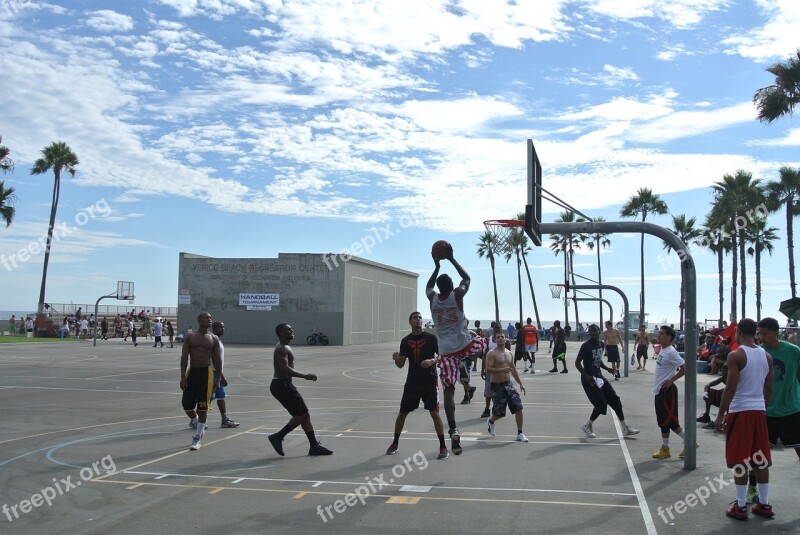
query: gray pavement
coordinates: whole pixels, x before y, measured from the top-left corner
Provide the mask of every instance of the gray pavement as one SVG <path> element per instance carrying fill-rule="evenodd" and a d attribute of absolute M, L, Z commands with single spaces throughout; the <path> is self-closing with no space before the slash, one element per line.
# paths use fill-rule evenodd
<path fill-rule="evenodd" d="M 777 518 L 769 521 L 752 516 L 747 523 L 726 519 L 723 512 L 734 495 L 728 471 L 724 465 L 722 436 L 700 428 L 696 471 L 683 470 L 680 439 L 672 438 L 673 458 L 659 462 L 649 456 L 661 445 L 652 407 L 652 373 L 632 371 L 630 377 L 612 383 L 623 400 L 627 423 L 641 429 L 641 434 L 623 440 L 612 412 L 595 422 L 596 439 L 586 439 L 580 429 L 591 411 L 573 366 L 579 343 L 569 343 L 569 374 L 547 374 L 552 361 L 540 352 L 535 376 L 524 375 L 525 431 L 531 443 L 515 443 L 516 427 L 511 416 L 497 422 L 497 437 L 489 437 L 483 418 L 482 381 L 474 375 L 478 392 L 471 405 L 457 405 L 456 413 L 463 436 L 464 454 L 436 461 L 438 445 L 429 416 L 422 410 L 409 415 L 397 455 L 386 456 L 407 370 L 396 370 L 390 357 L 397 343 L 349 347 L 295 347 L 298 370 L 319 374 L 317 383 L 295 380 L 309 407 L 318 438 L 336 452 L 330 457 L 307 457 L 308 440 L 299 429 L 285 440 L 286 457 L 277 456 L 265 438 L 290 418 L 267 391 L 272 374 L 271 347 L 226 346 L 229 415 L 242 423 L 238 429 L 222 429 L 216 407 L 199 452 L 187 450 L 192 435 L 180 406 L 179 349 L 155 349 L 142 338 L 137 348 L 117 340 L 92 343 L 0 345 L 0 395 L 5 409 L 0 417 L 0 498 L 0 533 L 367 533 L 739 533 L 756 529 L 761 533 L 800 533 L 800 465 L 793 451 L 775 451 L 770 494 Z M 700 494 L 705 502 L 684 508 L 675 502 Z M 698 378 L 698 391 L 709 378 Z"/>

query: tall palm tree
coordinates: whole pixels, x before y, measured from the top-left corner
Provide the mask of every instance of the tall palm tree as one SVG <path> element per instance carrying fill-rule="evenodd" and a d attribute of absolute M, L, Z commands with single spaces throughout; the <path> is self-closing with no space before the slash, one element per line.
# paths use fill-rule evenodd
<path fill-rule="evenodd" d="M 696 242 L 703 234 L 702 229 L 696 227 L 696 217 L 687 218 L 686 214 L 681 214 L 677 216 L 672 215 L 673 227 L 668 229 L 688 246 Z M 679 308 L 680 310 L 680 330 L 683 330 L 684 326 L 685 294 L 685 275 L 687 267 L 686 262 L 686 256 L 679 252 L 681 279 Z M 664 241 L 664 250 L 672 249 L 670 245 Z"/>
<path fill-rule="evenodd" d="M 746 291 L 745 228 L 752 223 L 751 219 L 755 208 L 760 204 L 765 202 L 764 192 L 759 179 L 753 179 L 752 174 L 743 170 L 738 170 L 735 175 L 725 174 L 723 180 L 711 186 L 715 196 L 715 202 L 712 212 L 716 211 L 720 214 L 728 214 L 731 227 L 732 257 L 733 255 L 732 284 L 733 290 L 732 303 L 736 298 L 735 293 L 737 272 L 736 259 L 738 255 L 740 275 L 741 318 L 747 317 L 746 310 Z M 733 303 L 732 312 L 736 315 L 735 303 Z"/>
<path fill-rule="evenodd" d="M 593 234 L 583 236 L 583 240 L 591 252 L 591 250 L 596 250 L 597 258 L 598 284 L 602 286 L 602 276 L 600 256 L 601 248 L 606 248 L 610 246 L 611 242 L 608 233 L 602 233 L 596 232 Z M 602 297 L 603 299 L 602 289 L 599 289 L 599 300 L 600 326 L 602 330 L 604 327 L 603 308 Z M 592 220 L 595 222 L 605 222 L 605 219 L 601 217 L 597 217 Z M 613 318 L 608 319 L 613 320 Z"/>
<path fill-rule="evenodd" d="M 520 229 L 511 229 L 508 239 L 509 248 L 504 256 L 507 263 L 513 255 L 516 261 L 518 276 L 518 292 L 519 314 L 519 322 L 522 323 L 523 312 L 522 297 L 521 268 L 522 262 L 521 258 L 522 250 L 526 245 L 527 239 L 524 232 Z"/>
<path fill-rule="evenodd" d="M 7 173 L 14 169 L 14 164 L 10 157 L 10 149 L 2 144 L 2 138 L 0 135 L 0 169 L 3 173 Z"/>
<path fill-rule="evenodd" d="M 770 182 L 766 184 L 767 198 L 767 205 L 770 212 L 776 212 L 785 205 L 786 215 L 787 243 L 789 263 L 789 270 L 791 297 L 796 297 L 796 286 L 793 238 L 793 218 L 798 215 L 798 211 L 800 200 L 800 169 L 794 169 L 785 165 L 779 170 L 780 178 L 779 182 Z"/>
<path fill-rule="evenodd" d="M 753 100 L 758 111 L 757 119 L 762 122 L 769 123 L 783 116 L 792 115 L 794 107 L 800 102 L 800 49 L 798 49 L 795 57 L 790 56 L 786 63 L 778 62 L 765 69 L 775 76 L 775 84 L 759 89 L 754 95 Z"/>
<path fill-rule="evenodd" d="M 479 258 L 488 258 L 490 263 L 492 273 L 495 308 L 495 321 L 498 325 L 500 321 L 499 314 L 499 305 L 495 267 L 495 257 L 497 254 L 497 243 L 496 238 L 490 231 L 485 231 L 483 235 L 481 235 L 477 244 Z"/>
<path fill-rule="evenodd" d="M 54 182 L 49 223 L 44 258 L 43 272 L 38 305 L 38 312 L 43 313 L 44 309 L 47 272 L 54 228 L 60 193 L 61 173 L 65 171 L 74 177 L 76 171 L 75 168 L 79 163 L 77 156 L 64 142 L 54 142 L 42 149 L 42 157 L 36 160 L 30 172 L 31 175 L 43 174 L 52 169 L 54 176 Z"/>
<path fill-rule="evenodd" d="M 533 287 L 531 274 L 529 266 L 527 263 L 527 253 L 531 251 L 527 238 L 523 230 L 519 229 L 523 236 L 522 245 L 522 253 L 521 255 L 527 276 L 533 304 L 537 327 L 537 329 L 542 329 L 541 324 L 536 297 Z M 525 220 L 525 213 L 517 213 L 515 219 L 523 221 Z"/>
<path fill-rule="evenodd" d="M 715 219 L 712 214 L 707 214 L 704 226 L 704 231 L 709 249 L 717 255 L 718 283 L 719 319 L 718 325 L 722 325 L 724 318 L 724 255 L 730 248 L 730 239 L 722 234 L 719 230 L 728 220 L 723 220 Z"/>
<path fill-rule="evenodd" d="M 666 203 L 656 194 L 649 188 L 641 187 L 628 201 L 622 208 L 620 212 L 621 217 L 629 217 L 633 218 L 641 216 L 641 221 L 645 222 L 647 216 L 651 214 L 658 215 L 663 215 L 668 213 L 668 208 Z M 644 251 L 644 244 L 645 234 L 642 232 L 640 247 L 640 316 L 641 324 L 646 324 L 645 296 Z"/>
<path fill-rule="evenodd" d="M 755 258 L 756 296 L 756 318 L 759 322 L 761 318 L 761 254 L 764 250 L 771 256 L 774 249 L 773 242 L 779 239 L 778 234 L 778 229 L 774 227 L 766 227 L 767 223 L 765 219 L 761 219 L 748 226 L 745 232 L 745 237 L 751 245 L 747 249 L 747 253 Z"/>
<path fill-rule="evenodd" d="M 566 234 L 555 234 L 551 235 L 551 243 L 550 247 L 554 252 L 557 257 L 559 253 L 564 253 L 564 284 L 571 283 L 574 287 L 575 281 L 573 266 L 574 249 L 580 249 L 582 236 L 568 233 Z M 586 220 L 581 217 L 576 217 L 575 212 L 569 210 L 561 213 L 555 222 L 582 222 Z M 569 325 L 568 312 L 568 299 L 565 291 L 564 298 L 565 320 L 564 326 Z M 575 311 L 575 321 L 579 323 L 577 301 L 573 300 Z"/>
<path fill-rule="evenodd" d="M 15 209 L 12 205 L 16 197 L 14 193 L 14 188 L 5 189 L 3 181 L 0 181 L 0 222 L 4 222 L 8 228 L 13 220 L 15 213 Z"/>

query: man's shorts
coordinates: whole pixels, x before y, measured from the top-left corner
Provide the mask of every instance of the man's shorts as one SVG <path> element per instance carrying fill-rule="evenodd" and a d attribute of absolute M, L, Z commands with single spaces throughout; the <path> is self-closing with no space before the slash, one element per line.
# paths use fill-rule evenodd
<path fill-rule="evenodd" d="M 423 404 L 424 409 L 430 412 L 439 412 L 438 388 L 436 382 L 429 385 L 421 384 L 405 384 L 400 406 L 400 412 L 406 414 L 411 412 L 418 408 L 421 400 Z"/>
<path fill-rule="evenodd" d="M 470 383 L 470 373 L 472 365 L 472 358 L 469 356 L 462 360 L 459 364 L 459 371 L 460 381 L 463 383 Z"/>
<path fill-rule="evenodd" d="M 292 417 L 303 416 L 309 412 L 307 407 L 302 397 L 290 379 L 277 378 L 273 378 L 270 384 L 270 391 L 273 395 L 289 413 Z"/>
<path fill-rule="evenodd" d="M 538 345 L 536 344 L 527 344 L 523 347 L 525 347 L 525 351 L 531 353 L 536 353 L 538 350 Z"/>
<path fill-rule="evenodd" d="M 450 386 L 454 386 L 459 380 L 459 364 L 463 357 L 441 356 L 439 361 L 440 377 L 443 388 L 446 388 Z"/>
<path fill-rule="evenodd" d="M 211 401 L 218 400 L 226 400 L 226 392 L 225 388 L 220 381 L 219 387 L 212 393 Z M 215 370 L 214 375 L 214 381 L 217 382 L 218 374 Z"/>
<path fill-rule="evenodd" d="M 637 347 L 637 352 L 636 354 L 637 358 L 644 358 L 646 361 L 648 358 L 648 346 L 643 344 L 638 344 Z"/>
<path fill-rule="evenodd" d="M 186 378 L 185 385 L 182 397 L 182 405 L 185 411 L 195 410 L 202 411 L 208 411 L 210 407 L 210 402 L 212 397 L 213 383 L 213 367 L 210 366 L 206 368 L 190 368 Z"/>
<path fill-rule="evenodd" d="M 667 433 L 671 430 L 675 430 L 680 427 L 678 411 L 678 392 L 677 387 L 673 384 L 671 388 L 667 389 L 662 389 L 659 393 L 655 395 L 655 409 L 658 425 L 663 433 Z"/>
<path fill-rule="evenodd" d="M 719 407 L 722 397 L 725 388 L 719 389 L 713 388 L 709 388 L 708 392 L 703 394 L 704 400 L 706 400 L 713 406 Z"/>
<path fill-rule="evenodd" d="M 765 411 L 743 411 L 734 413 L 729 412 L 726 416 L 726 439 L 725 448 L 726 462 L 729 468 L 733 468 L 739 465 L 745 465 L 749 468 L 764 468 L 771 465 L 771 456 Z"/>
<path fill-rule="evenodd" d="M 770 444 L 775 447 L 779 439 L 786 448 L 800 448 L 800 412 L 781 417 L 776 417 L 766 416 Z"/>
<path fill-rule="evenodd" d="M 617 345 L 608 345 L 607 348 L 607 360 L 611 363 L 616 362 L 620 362 L 620 358 L 619 349 Z"/>
<path fill-rule="evenodd" d="M 491 383 L 493 398 L 492 414 L 498 417 L 503 417 L 506 413 L 506 406 L 508 406 L 509 411 L 514 414 L 523 408 L 522 402 L 519 394 L 514 387 L 512 381 L 506 381 L 501 383 Z"/>
<path fill-rule="evenodd" d="M 556 342 L 554 346 L 552 353 L 554 359 L 559 360 L 566 360 L 566 343 L 562 342 L 560 343 Z"/>

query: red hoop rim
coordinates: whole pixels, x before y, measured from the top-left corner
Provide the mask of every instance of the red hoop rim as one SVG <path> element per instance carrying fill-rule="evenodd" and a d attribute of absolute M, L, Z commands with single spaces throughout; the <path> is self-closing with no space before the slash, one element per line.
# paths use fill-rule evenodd
<path fill-rule="evenodd" d="M 496 220 L 490 220 L 484 221 L 484 226 L 488 227 L 491 226 L 498 226 L 502 227 L 511 228 L 524 227 L 526 221 L 515 219 L 500 219 Z"/>

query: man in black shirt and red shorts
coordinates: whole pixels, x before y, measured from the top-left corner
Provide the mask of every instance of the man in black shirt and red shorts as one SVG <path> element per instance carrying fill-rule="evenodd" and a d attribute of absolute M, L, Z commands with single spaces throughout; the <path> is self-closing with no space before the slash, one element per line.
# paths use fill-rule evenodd
<path fill-rule="evenodd" d="M 438 359 L 438 342 L 436 336 L 425 332 L 422 327 L 422 315 L 418 312 L 413 312 L 408 319 L 413 331 L 401 340 L 400 351 L 393 353 L 392 357 L 395 364 L 398 368 L 402 368 L 408 359 L 409 368 L 401 402 L 400 411 L 396 419 L 394 433 L 394 439 L 386 452 L 388 456 L 397 453 L 399 440 L 408 413 L 418 408 L 421 400 L 425 409 L 429 411 L 434 424 L 435 431 L 438 437 L 440 446 L 438 459 L 446 459 L 449 454 L 444 441 L 443 423 L 439 415 L 438 388 L 436 366 Z"/>

